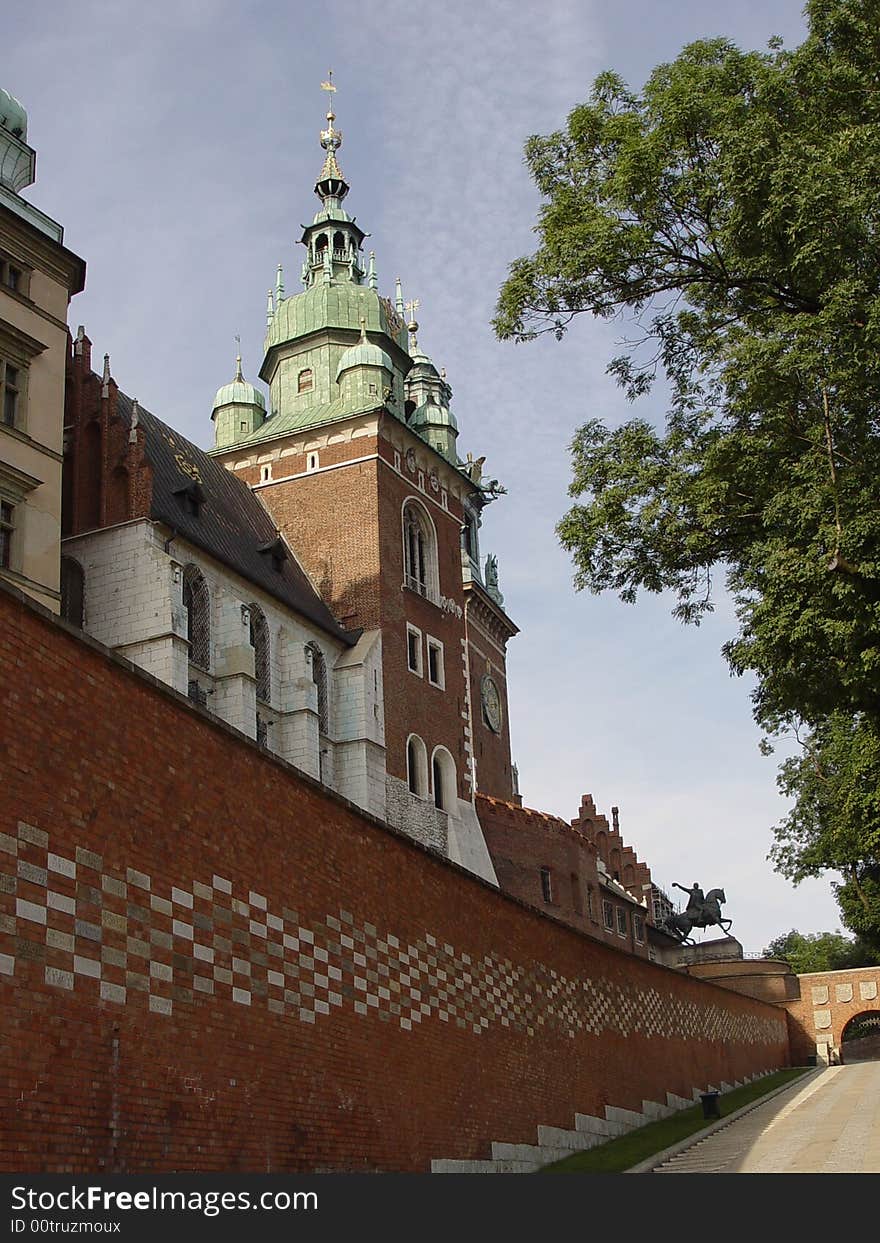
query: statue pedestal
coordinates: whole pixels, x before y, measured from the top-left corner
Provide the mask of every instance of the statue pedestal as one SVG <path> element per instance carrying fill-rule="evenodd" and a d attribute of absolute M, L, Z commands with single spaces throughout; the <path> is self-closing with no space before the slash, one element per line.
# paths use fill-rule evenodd
<path fill-rule="evenodd" d="M 678 951 L 679 959 L 678 966 L 688 966 L 694 964 L 740 961 L 744 958 L 743 948 L 736 938 L 729 936 L 724 937 L 692 945 L 681 945 Z"/>

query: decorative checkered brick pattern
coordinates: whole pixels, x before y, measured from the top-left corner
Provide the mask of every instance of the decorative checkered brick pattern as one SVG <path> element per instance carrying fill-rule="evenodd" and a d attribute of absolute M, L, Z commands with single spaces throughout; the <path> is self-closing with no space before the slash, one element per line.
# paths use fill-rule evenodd
<path fill-rule="evenodd" d="M 209 882 L 192 879 L 159 891 L 147 874 L 128 867 L 124 875 L 106 871 L 101 856 L 78 846 L 71 858 L 53 852 L 47 832 L 20 822 L 17 839 L 2 835 L 0 851 L 17 866 L 0 872 L 0 907 L 12 920 L 11 930 L 23 941 L 52 948 L 64 956 L 65 966 L 46 965 L 45 982 L 58 989 L 94 988 L 102 1000 L 124 1005 L 142 998 L 153 1013 L 170 1015 L 176 1005 L 204 1004 L 217 995 L 310 1024 L 342 1006 L 366 1016 L 371 1009 L 391 1015 L 405 1031 L 428 1019 L 453 1024 L 478 1036 L 495 1024 L 537 1037 L 546 1026 L 567 1036 L 640 1033 L 649 1037 L 773 1044 L 781 1038 L 782 1020 L 735 1014 L 717 1005 L 697 1005 L 651 989 L 595 977 L 569 978 L 542 962 L 528 966 L 494 953 L 473 957 L 429 931 L 411 943 L 341 910 L 308 928 L 289 907 L 270 911 L 266 897 L 251 889 L 238 897 L 228 879 L 214 873 Z M 15 956 L 7 956 L 5 974 L 14 976 Z M 28 847 L 28 859 L 18 857 L 21 843 Z M 18 895 L 23 880 L 28 897 Z"/>
<path fill-rule="evenodd" d="M 695 1085 L 739 1079 L 786 1064 L 787 1041 L 779 1010 L 636 958 L 549 920 L 376 821 L 265 753 L 214 718 L 194 713 L 164 686 L 0 589 L 0 759 L 2 774 L 0 878 L 0 1047 L 9 1053 L 0 1076 L 0 1170 L 23 1172 L 306 1172 L 318 1170 L 429 1170 L 432 1157 L 471 1160 L 498 1143 L 534 1143 L 536 1125 L 569 1129 L 575 1114 L 602 1118 L 606 1105 L 635 1112 L 667 1091 L 688 1098 Z"/>

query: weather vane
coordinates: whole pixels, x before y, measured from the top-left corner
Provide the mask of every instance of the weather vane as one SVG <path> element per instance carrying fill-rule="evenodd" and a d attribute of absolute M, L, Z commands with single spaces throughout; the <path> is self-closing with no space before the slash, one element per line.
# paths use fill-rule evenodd
<path fill-rule="evenodd" d="M 332 69 L 328 71 L 328 80 L 321 83 L 321 89 L 330 92 L 335 92 L 337 88 L 332 82 Z"/>

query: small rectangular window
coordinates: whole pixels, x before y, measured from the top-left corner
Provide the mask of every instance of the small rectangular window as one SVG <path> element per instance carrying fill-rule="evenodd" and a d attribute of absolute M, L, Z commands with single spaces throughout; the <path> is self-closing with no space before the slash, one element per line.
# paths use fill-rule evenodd
<path fill-rule="evenodd" d="M 618 907 L 616 911 L 617 933 L 622 936 L 626 936 L 628 931 L 627 914 L 623 908 Z"/>
<path fill-rule="evenodd" d="M 633 931 L 636 942 L 640 943 L 644 943 L 645 937 L 645 926 L 643 917 L 637 914 L 633 914 Z"/>
<path fill-rule="evenodd" d="M 603 909 L 603 922 L 606 929 L 613 931 L 614 925 L 614 908 L 612 902 L 607 899 L 603 899 L 602 905 Z"/>
<path fill-rule="evenodd" d="M 440 689 L 445 689 L 445 675 L 443 645 L 438 641 L 428 636 L 427 641 L 428 663 L 428 680 L 431 684 Z"/>
<path fill-rule="evenodd" d="M 541 867 L 540 873 L 542 896 L 545 903 L 552 904 L 553 899 L 552 894 L 552 889 L 551 870 L 546 867 Z"/>
<path fill-rule="evenodd" d="M 409 670 L 421 678 L 423 673 L 422 664 L 422 638 L 421 631 L 407 624 L 407 661 Z"/>
<path fill-rule="evenodd" d="M 3 422 L 8 426 L 13 427 L 17 426 L 20 388 L 20 380 L 19 369 L 8 363 L 0 363 L 0 369 L 2 376 Z"/>
<path fill-rule="evenodd" d="M 591 920 L 596 921 L 595 898 L 595 893 L 592 885 L 587 885 L 587 912 Z"/>
<path fill-rule="evenodd" d="M 11 567 L 12 545 L 14 530 L 14 507 L 11 503 L 4 502 L 0 504 L 0 568 L 7 569 Z"/>
<path fill-rule="evenodd" d="M 313 472 L 319 469 L 319 457 L 317 453 L 313 452 L 308 454 L 307 459 L 307 472 Z"/>

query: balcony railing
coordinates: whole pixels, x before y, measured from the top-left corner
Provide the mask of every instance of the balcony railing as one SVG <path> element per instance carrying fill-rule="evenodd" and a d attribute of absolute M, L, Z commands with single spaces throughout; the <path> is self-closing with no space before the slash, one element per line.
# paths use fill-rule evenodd
<path fill-rule="evenodd" d="M 405 574 L 404 582 L 404 586 L 408 589 L 416 593 L 429 601 L 433 604 L 439 606 L 440 602 L 439 597 L 431 585 L 408 574 Z"/>

